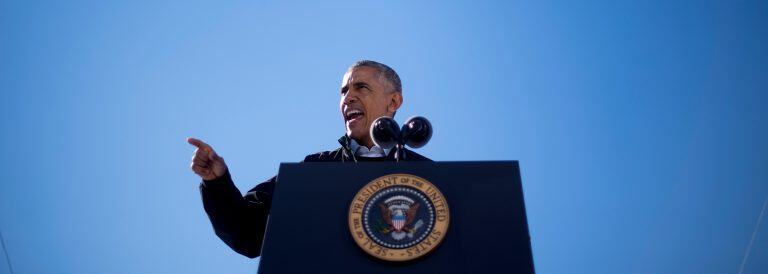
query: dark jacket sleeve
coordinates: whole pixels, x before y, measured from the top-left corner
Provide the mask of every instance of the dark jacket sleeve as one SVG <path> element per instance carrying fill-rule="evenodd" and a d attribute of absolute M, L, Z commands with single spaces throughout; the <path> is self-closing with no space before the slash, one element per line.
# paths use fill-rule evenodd
<path fill-rule="evenodd" d="M 228 171 L 225 175 L 210 181 L 202 181 L 200 187 L 204 208 L 211 222 L 217 236 L 235 251 L 247 257 L 254 258 L 260 255 L 261 248 L 269 212 L 274 185 L 276 178 L 274 177 L 258 185 L 242 197 L 232 180 Z"/>

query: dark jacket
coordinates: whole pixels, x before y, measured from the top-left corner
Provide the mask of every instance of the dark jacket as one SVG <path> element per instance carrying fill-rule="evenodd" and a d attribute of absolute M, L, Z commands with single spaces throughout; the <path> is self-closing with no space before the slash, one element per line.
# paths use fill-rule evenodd
<path fill-rule="evenodd" d="M 223 176 L 209 181 L 204 181 L 200 184 L 200 188 L 204 207 L 214 228 L 216 235 L 235 251 L 250 258 L 254 258 L 260 255 L 263 239 L 271 204 L 271 199 L 276 180 L 276 176 L 258 185 L 242 196 L 234 184 L 228 171 Z M 391 150 L 387 157 L 375 158 L 357 157 L 350 151 L 350 140 L 345 136 L 338 140 L 342 146 L 336 150 L 317 153 L 306 156 L 303 162 L 349 162 L 372 161 L 395 161 L 395 149 Z M 402 161 L 430 161 L 432 160 L 404 148 Z"/>

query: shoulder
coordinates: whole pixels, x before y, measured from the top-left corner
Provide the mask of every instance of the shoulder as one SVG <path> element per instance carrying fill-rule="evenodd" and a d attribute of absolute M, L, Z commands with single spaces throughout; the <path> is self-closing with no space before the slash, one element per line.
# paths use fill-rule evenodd
<path fill-rule="evenodd" d="M 343 161 L 344 157 L 346 157 L 342 148 L 338 148 L 338 149 L 330 151 L 325 151 L 312 154 L 306 156 L 303 162 L 334 162 Z M 404 161 L 426 161 L 431 162 L 434 161 L 409 149 L 404 149 L 406 154 Z M 391 151 L 389 158 L 394 157 L 394 155 Z"/>
<path fill-rule="evenodd" d="M 303 162 L 324 162 L 341 161 L 343 154 L 342 150 L 343 149 L 339 148 L 338 149 L 330 151 L 325 151 L 312 154 L 306 156 Z"/>

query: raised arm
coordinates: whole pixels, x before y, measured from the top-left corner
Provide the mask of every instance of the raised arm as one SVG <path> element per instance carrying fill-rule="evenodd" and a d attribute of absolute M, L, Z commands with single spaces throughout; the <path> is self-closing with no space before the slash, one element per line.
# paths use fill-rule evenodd
<path fill-rule="evenodd" d="M 217 236 L 235 251 L 250 258 L 259 257 L 271 201 L 271 196 L 274 185 L 274 177 L 253 189 L 243 196 L 235 186 L 224 160 L 213 150 L 211 146 L 197 139 L 189 138 L 188 142 L 197 147 L 191 163 L 192 170 L 203 179 L 200 189 L 204 207 Z"/>

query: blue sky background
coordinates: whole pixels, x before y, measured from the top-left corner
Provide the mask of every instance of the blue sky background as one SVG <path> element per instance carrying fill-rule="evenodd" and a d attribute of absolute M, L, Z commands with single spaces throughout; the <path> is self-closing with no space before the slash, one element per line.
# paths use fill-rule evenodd
<path fill-rule="evenodd" d="M 191 135 L 209 142 L 227 161 L 239 188 L 244 191 L 276 173 L 280 162 L 300 161 L 306 154 L 335 148 L 343 127 L 338 109 L 338 87 L 346 67 L 357 59 L 375 59 L 396 68 L 403 80 L 405 103 L 398 115 L 399 121 L 416 114 L 430 118 L 436 130 L 431 143 L 419 151 L 436 160 L 520 160 L 536 267 L 539 273 L 738 273 L 768 190 L 768 107 L 768 1 L 512 1 L 457 3 L 442 1 L 315 2 L 267 1 L 4 1 L 0 1 L 0 175 L 0 226 L 16 273 L 255 273 L 258 262 L 232 252 L 214 234 L 201 206 L 197 178 L 187 166 L 194 150 L 184 140 Z M 768 273 L 768 217 L 759 230 L 743 273 Z M 5 260 L 0 260 L 0 274 L 9 272 Z"/>

